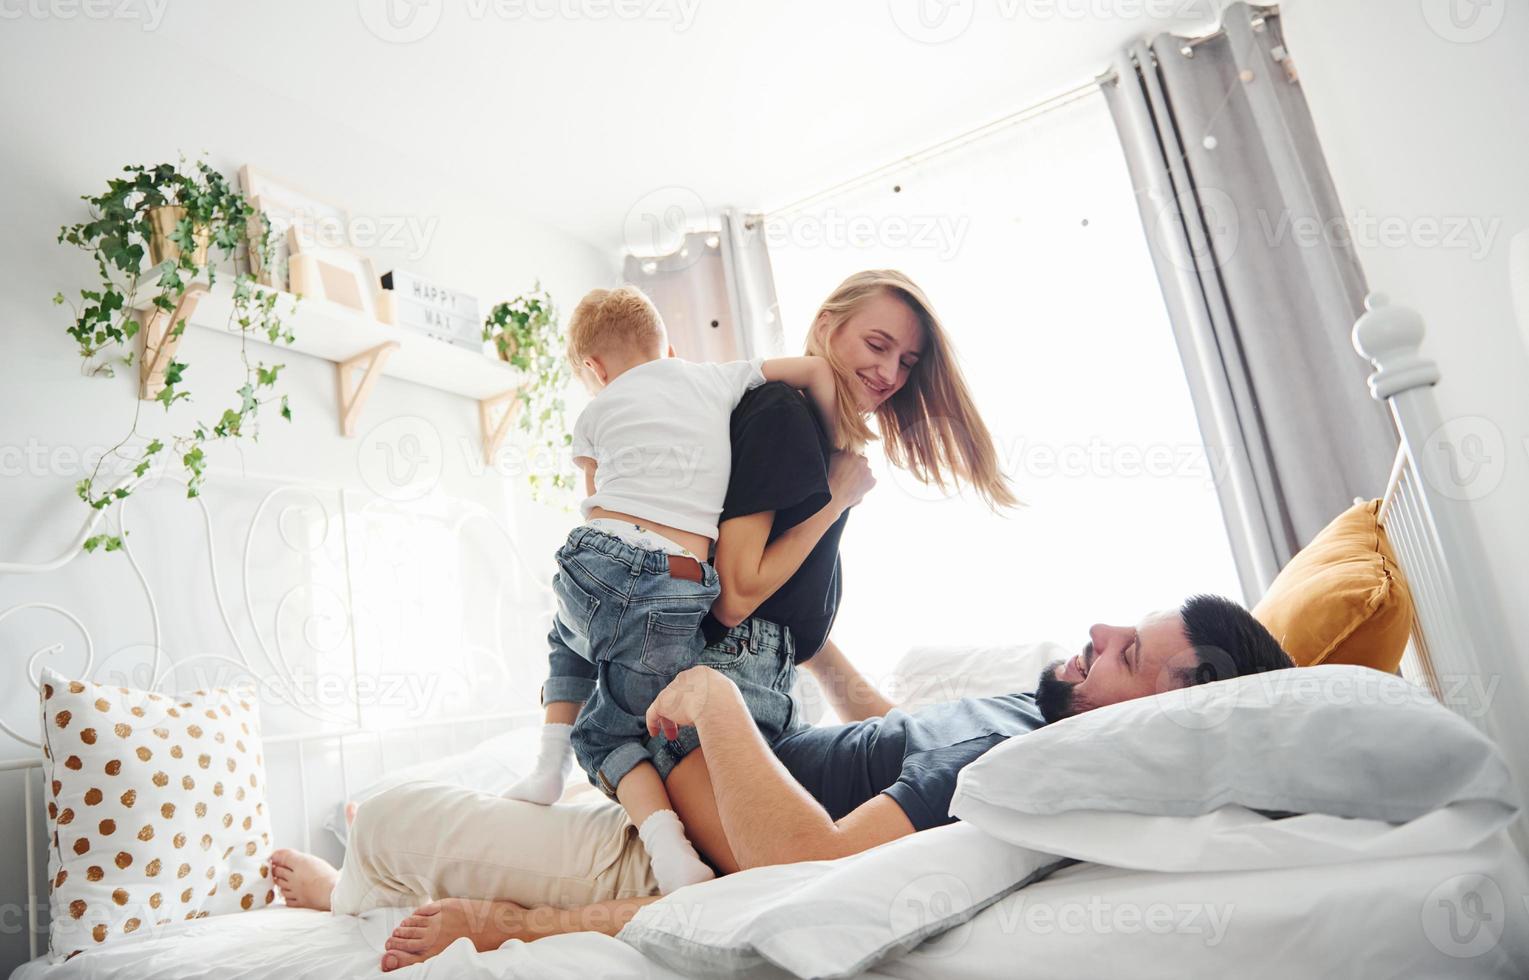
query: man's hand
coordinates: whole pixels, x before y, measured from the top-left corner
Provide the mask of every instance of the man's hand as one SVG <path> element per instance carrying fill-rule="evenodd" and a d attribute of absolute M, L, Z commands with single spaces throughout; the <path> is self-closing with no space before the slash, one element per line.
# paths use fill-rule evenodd
<path fill-rule="evenodd" d="M 731 677 L 703 665 L 680 673 L 655 699 L 646 715 L 648 733 L 674 739 L 681 726 L 694 726 L 699 734 L 719 817 L 730 848 L 740 868 L 808 860 L 828 860 L 859 852 L 914 832 L 912 823 L 896 801 L 882 793 L 836 822 L 772 753 Z"/>
<path fill-rule="evenodd" d="M 647 728 L 650 735 L 675 739 L 681 726 L 697 726 L 701 717 L 712 704 L 729 696 L 738 697 L 737 687 L 730 678 L 707 666 L 696 666 L 683 671 L 654 699 L 646 714 Z"/>

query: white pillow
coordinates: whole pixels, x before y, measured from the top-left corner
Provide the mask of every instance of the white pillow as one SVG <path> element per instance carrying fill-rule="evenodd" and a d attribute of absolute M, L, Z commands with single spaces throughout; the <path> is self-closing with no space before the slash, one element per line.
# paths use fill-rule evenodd
<path fill-rule="evenodd" d="M 802 977 L 851 977 L 938 934 L 958 926 L 1013 891 L 1071 862 L 999 841 L 970 826 L 957 823 L 915 834 L 837 861 L 804 862 L 756 868 L 678 890 L 641 910 L 617 935 L 652 959 L 688 975 L 709 976 L 773 973 L 772 966 Z"/>
<path fill-rule="evenodd" d="M 886 686 L 885 694 L 900 707 L 910 712 L 929 705 L 966 698 L 1035 691 L 1042 668 L 1052 661 L 1065 659 L 1074 653 L 1054 643 L 1039 642 L 1026 644 L 989 645 L 927 646 L 912 648 L 898 661 Z"/>
<path fill-rule="evenodd" d="M 1045 815 L 1085 810 L 1122 811 L 1153 816 L 1198 816 L 1233 803 L 1254 810 L 1331 815 L 1403 823 L 1454 803 L 1479 802 L 1511 818 L 1517 806 L 1508 770 L 1497 748 L 1468 722 L 1436 702 L 1426 692 L 1393 675 L 1354 665 L 1326 665 L 1271 672 L 1170 692 L 1096 709 L 1006 741 L 965 768 L 959 776 L 950 813 L 983 825 L 985 814 L 1006 812 Z"/>
<path fill-rule="evenodd" d="M 72 680 L 44 669 L 41 704 L 50 837 L 50 949 L 55 962 L 132 934 L 141 936 L 176 921 L 266 907 L 275 899 L 268 862 L 271 845 L 257 707 L 253 697 L 221 690 L 174 696 Z"/>
<path fill-rule="evenodd" d="M 1150 816 L 1127 812 L 1075 811 L 1051 815 L 1026 814 L 965 797 L 959 807 L 962 820 L 1015 845 L 1111 867 L 1160 872 L 1227 872 L 1323 866 L 1363 860 L 1390 859 L 1468 850 L 1499 833 L 1511 819 L 1513 811 L 1480 801 L 1451 804 L 1399 825 L 1380 821 L 1311 814 L 1275 819 L 1234 804 L 1194 817 Z"/>
<path fill-rule="evenodd" d="M 342 801 L 325 817 L 324 826 L 344 845 L 348 839 L 348 824 L 343 813 L 347 802 L 362 803 L 388 789 L 408 782 L 431 780 L 468 788 L 494 795 L 502 795 L 521 775 L 533 769 L 540 747 L 540 725 L 508 732 L 486 739 L 466 751 L 390 771 L 376 781 L 352 793 L 349 801 Z M 586 775 L 575 766 L 565 787 L 562 802 L 571 802 L 570 797 L 582 795 L 583 788 L 595 792 Z"/>

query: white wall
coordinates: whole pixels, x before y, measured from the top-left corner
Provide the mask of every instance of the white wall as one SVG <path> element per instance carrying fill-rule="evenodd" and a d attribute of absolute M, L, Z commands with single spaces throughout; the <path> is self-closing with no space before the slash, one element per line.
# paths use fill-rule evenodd
<path fill-rule="evenodd" d="M 271 50 L 260 63 L 224 65 L 222 51 L 166 29 L 148 34 L 132 21 L 7 21 L 0 33 L 0 60 L 8 94 L 0 105 L 4 206 L 0 248 L 0 508 L 0 560 L 50 559 L 74 534 L 87 512 L 72 494 L 82 454 L 112 445 L 127 431 L 136 403 L 134 371 L 120 371 L 114 380 L 84 378 L 67 328 L 69 312 L 49 302 L 55 291 L 74 297 L 95 272 L 83 254 L 54 242 L 60 226 L 84 218 L 81 194 L 98 193 L 125 163 L 152 164 L 206 151 L 209 162 L 231 176 L 247 161 L 288 179 L 310 193 L 380 222 L 415 229 L 399 241 L 369 250 L 381 271 L 398 266 L 475 293 L 486 303 L 515 294 L 539 277 L 567 311 L 584 290 L 616 279 L 615 257 L 515 214 L 515 205 L 532 191 L 517 186 L 467 187 L 453 177 L 449 134 L 433 133 L 430 119 L 399 120 L 420 130 L 420 153 L 409 159 L 260 85 L 262 73 L 302 71 Z M 361 416 L 360 433 L 397 416 L 422 418 L 441 438 L 439 491 L 484 505 L 518 533 L 529 556 L 547 555 L 574 516 L 528 504 L 522 484 L 477 464 L 478 425 L 473 401 L 383 378 Z M 333 365 L 286 352 L 282 389 L 290 394 L 295 423 L 266 418 L 259 442 L 210 448 L 213 466 L 365 488 L 358 440 L 338 434 Z M 140 430 L 146 437 L 186 430 L 190 419 L 214 417 L 243 380 L 235 341 L 195 329 L 180 348 L 195 403 L 179 405 L 167 420 L 158 406 L 145 404 Z M 25 956 L 20 775 L 0 772 L 0 975 Z M 143 641 L 141 599 L 126 588 L 120 554 L 83 559 L 104 564 L 91 571 L 114 585 L 81 603 L 109 624 L 119 603 L 134 636 L 96 635 L 100 646 Z M 0 576 L 0 609 L 31 597 L 26 579 Z M 5 689 L 16 688 L 26 650 L 0 648 Z M 22 699 L 0 699 L 13 726 L 33 725 Z M 0 734 L 0 758 L 17 758 L 25 749 Z M 183 502 L 186 521 L 197 519 L 190 503 Z M 174 96 L 161 86 L 179 78 Z"/>
<path fill-rule="evenodd" d="M 1360 242 L 1361 257 L 1372 288 L 1420 311 L 1428 326 L 1424 350 L 1443 371 L 1435 392 L 1444 418 L 1466 454 L 1479 450 L 1458 472 L 1476 477 L 1462 487 L 1483 535 L 1499 596 L 1518 597 L 1529 587 L 1529 363 L 1524 344 L 1529 325 L 1516 323 L 1508 269 L 1509 241 L 1529 227 L 1529 67 L 1529 6 L 1509 0 L 1472 5 L 1440 0 L 1400 3 L 1389 0 L 1285 0 L 1282 5 L 1286 35 L 1345 210 L 1359 223 L 1392 222 L 1394 235 Z M 1511 637 L 1529 634 L 1529 605 L 1517 601 L 1507 611 Z M 1496 709 L 1511 715 L 1526 702 L 1526 691 L 1498 690 Z M 1472 25 L 1450 21 L 1451 6 L 1460 14 L 1475 8 L 1480 19 Z M 1518 685 L 1513 671 L 1479 680 Z M 1468 229 L 1459 243 L 1439 233 Z"/>
<path fill-rule="evenodd" d="M 1529 584 L 1529 411 L 1529 360 L 1515 315 L 1508 273 L 1509 240 L 1529 225 L 1529 64 L 1522 55 L 1529 42 L 1529 8 L 1505 0 L 1481 5 L 1481 29 L 1498 24 L 1484 39 L 1449 28 L 1447 1 L 1398 4 L 1384 0 L 1288 0 L 1281 4 L 1286 34 L 1344 209 L 1357 224 L 1391 222 L 1401 237 L 1361 236 L 1358 250 L 1372 288 L 1420 311 L 1429 326 L 1424 351 L 1441 365 L 1442 380 L 1435 390 L 1446 419 L 1478 419 L 1493 462 L 1483 469 L 1477 515 L 1494 547 L 1499 582 Z M 1450 241 L 1451 229 L 1465 231 L 1458 243 Z M 1529 608 L 1517 612 L 1529 625 Z"/>

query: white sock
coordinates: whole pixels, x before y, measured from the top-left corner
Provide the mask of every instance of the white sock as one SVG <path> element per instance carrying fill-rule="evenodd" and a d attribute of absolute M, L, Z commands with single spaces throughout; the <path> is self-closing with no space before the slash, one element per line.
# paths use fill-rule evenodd
<path fill-rule="evenodd" d="M 654 873 L 663 894 L 668 894 L 684 886 L 712 879 L 716 874 L 700 858 L 688 838 L 675 812 L 671 810 L 660 810 L 650 815 L 638 829 L 639 836 L 649 855 Z"/>
<path fill-rule="evenodd" d="M 561 797 L 572 769 L 573 753 L 570 742 L 572 725 L 550 723 L 543 726 L 540 751 L 533 770 L 509 788 L 503 795 L 507 798 L 547 805 L 554 803 Z"/>

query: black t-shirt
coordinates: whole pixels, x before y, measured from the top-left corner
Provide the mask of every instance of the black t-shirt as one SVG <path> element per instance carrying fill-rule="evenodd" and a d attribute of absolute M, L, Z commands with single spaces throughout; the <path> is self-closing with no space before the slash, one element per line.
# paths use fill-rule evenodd
<path fill-rule="evenodd" d="M 805 397 L 783 382 L 771 382 L 747 392 L 732 414 L 730 424 L 732 462 L 730 479 L 720 521 L 767 511 L 776 512 L 768 541 L 772 541 L 826 506 L 831 498 L 827 467 L 835 447 Z M 825 642 L 837 612 L 841 591 L 838 547 L 848 515 L 848 510 L 826 532 L 792 577 L 754 611 L 753 615 L 790 628 L 799 664 L 813 657 Z M 712 615 L 702 624 L 708 642 L 716 642 L 727 630 Z"/>

